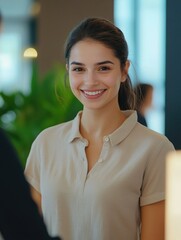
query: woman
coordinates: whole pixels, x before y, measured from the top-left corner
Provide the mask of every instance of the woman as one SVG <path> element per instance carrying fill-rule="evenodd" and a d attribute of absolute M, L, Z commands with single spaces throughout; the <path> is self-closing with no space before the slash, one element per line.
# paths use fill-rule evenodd
<path fill-rule="evenodd" d="M 83 111 L 79 112 L 73 121 L 51 127 L 41 133 L 33 143 L 27 162 L 25 173 L 32 187 L 35 198 L 41 209 L 50 234 L 59 234 L 66 240 L 108 240 L 113 239 L 134 240 L 138 239 L 147 240 L 164 240 L 164 178 L 165 158 L 168 152 L 173 150 L 174 148 L 167 138 L 142 126 L 137 121 L 136 111 L 130 110 L 134 108 L 134 96 L 131 83 L 128 75 L 129 65 L 127 44 L 122 32 L 110 22 L 104 19 L 96 18 L 87 18 L 74 28 L 68 37 L 65 48 L 66 64 L 72 91 L 77 98 L 83 105 Z"/>

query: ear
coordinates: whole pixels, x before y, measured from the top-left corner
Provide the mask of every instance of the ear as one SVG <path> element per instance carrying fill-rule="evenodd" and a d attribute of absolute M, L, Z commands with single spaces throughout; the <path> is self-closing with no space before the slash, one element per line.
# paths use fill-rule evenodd
<path fill-rule="evenodd" d="M 130 65 L 130 61 L 128 59 L 125 64 L 124 69 L 122 71 L 122 75 L 123 73 L 122 77 L 121 82 L 125 82 L 127 78 L 128 73 Z"/>
<path fill-rule="evenodd" d="M 67 63 L 66 65 L 66 69 L 68 72 L 69 68 L 69 65 Z"/>

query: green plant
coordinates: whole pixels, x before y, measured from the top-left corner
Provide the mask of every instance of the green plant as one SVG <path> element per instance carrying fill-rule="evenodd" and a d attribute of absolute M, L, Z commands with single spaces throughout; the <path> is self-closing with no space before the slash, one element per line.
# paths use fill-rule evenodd
<path fill-rule="evenodd" d="M 50 126 L 73 119 L 77 112 L 82 109 L 82 106 L 72 93 L 68 85 L 67 87 L 64 80 L 65 79 L 66 71 L 64 66 L 60 65 L 55 66 L 42 78 L 39 77 L 37 66 L 33 64 L 33 68 L 31 81 L 31 85 L 29 94 L 24 94 L 21 92 L 14 92 L 10 94 L 0 93 L 0 101 L 1 105 L 0 112 L 0 123 L 1 127 L 5 129 L 13 143 L 18 153 L 23 166 L 25 165 L 28 154 L 30 150 L 31 145 L 33 141 L 40 132 L 44 129 Z"/>

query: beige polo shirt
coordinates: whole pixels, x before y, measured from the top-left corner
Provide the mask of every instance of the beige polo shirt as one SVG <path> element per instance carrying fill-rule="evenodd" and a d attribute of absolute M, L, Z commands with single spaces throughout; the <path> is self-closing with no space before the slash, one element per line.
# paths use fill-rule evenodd
<path fill-rule="evenodd" d="M 99 158 L 97 162 L 87 175 L 87 163 L 85 149 L 88 143 L 87 140 L 81 137 L 79 130 L 80 112 L 73 121 L 48 128 L 41 133 L 33 143 L 27 162 L 25 173 L 29 182 L 42 196 L 42 204 L 43 216 L 49 232 L 51 236 L 58 235 L 62 236 L 64 240 L 135 240 L 139 239 L 140 220 L 140 206 L 149 204 L 160 201 L 164 199 L 165 157 L 168 152 L 174 150 L 173 146 L 166 137 L 151 130 L 143 126 L 137 122 L 137 115 L 135 111 L 124 111 L 128 117 L 124 123 L 115 131 L 103 139 L 103 147 Z"/>

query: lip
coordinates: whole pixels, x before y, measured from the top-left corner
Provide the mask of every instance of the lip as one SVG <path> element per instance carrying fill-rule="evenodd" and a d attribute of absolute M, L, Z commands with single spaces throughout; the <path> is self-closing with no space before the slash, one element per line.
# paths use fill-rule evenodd
<path fill-rule="evenodd" d="M 94 90 L 81 90 L 82 94 L 83 92 L 84 97 L 88 98 L 89 99 L 96 99 L 103 95 L 106 90 L 107 89 L 96 89 Z"/>

